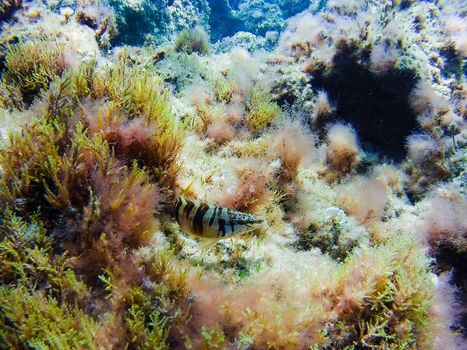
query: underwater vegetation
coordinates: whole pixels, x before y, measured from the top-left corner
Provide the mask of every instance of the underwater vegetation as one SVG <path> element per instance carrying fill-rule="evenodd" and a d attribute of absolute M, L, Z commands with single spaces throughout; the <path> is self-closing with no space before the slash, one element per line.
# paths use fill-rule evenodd
<path fill-rule="evenodd" d="M 195 52 L 202 55 L 205 55 L 209 53 L 209 38 L 206 32 L 200 27 L 196 27 L 192 29 L 187 29 L 181 32 L 177 39 L 175 43 L 175 50 L 179 52 L 184 52 L 188 54 L 195 53 Z"/>
<path fill-rule="evenodd" d="M 218 1 L 195 0 L 163 1 L 82 0 L 62 2 L 2 1 L 0 11 L 0 349 L 465 349 L 467 276 L 466 131 L 467 87 L 465 79 L 467 26 L 463 1 L 270 1 L 266 0 Z"/>

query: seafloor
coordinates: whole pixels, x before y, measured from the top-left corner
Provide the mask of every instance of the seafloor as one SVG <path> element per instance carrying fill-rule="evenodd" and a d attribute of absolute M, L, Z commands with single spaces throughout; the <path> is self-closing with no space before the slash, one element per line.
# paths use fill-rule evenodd
<path fill-rule="evenodd" d="M 390 0 L 288 0 L 0 0 L 0 349 L 423 349 L 466 349 L 467 297 L 466 111 L 467 1 L 457 0 L 436 1 Z M 241 221 L 227 220 L 234 233 L 231 238 L 208 240 L 202 234 L 225 232 L 222 213 L 231 213 L 226 207 L 263 218 L 265 225 L 244 235 L 238 231 Z M 212 215 L 195 237 L 180 217 L 186 214 L 198 223 Z M 181 195 L 190 202 L 189 208 L 174 205 Z"/>

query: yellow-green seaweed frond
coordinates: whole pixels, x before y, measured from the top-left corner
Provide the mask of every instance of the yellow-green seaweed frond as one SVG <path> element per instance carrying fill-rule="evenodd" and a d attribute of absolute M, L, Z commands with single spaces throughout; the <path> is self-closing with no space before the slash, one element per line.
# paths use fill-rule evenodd
<path fill-rule="evenodd" d="M 24 101 L 30 103 L 41 89 L 47 89 L 51 81 L 62 74 L 62 72 L 69 68 L 64 55 L 63 48 L 59 43 L 47 38 L 41 39 L 31 39 L 17 43 L 8 47 L 5 59 L 5 64 L 6 70 L 3 76 L 5 83 L 13 85 L 17 87 L 21 93 Z"/>
<path fill-rule="evenodd" d="M 8 288 L 0 286 L 0 336 L 1 348 L 8 349 L 32 348 L 39 349 L 96 349 L 94 342 L 98 329 L 96 322 L 80 309 L 66 303 L 60 303 L 57 299 L 48 297 L 42 292 L 31 293 L 23 286 Z"/>
<path fill-rule="evenodd" d="M 197 27 L 183 30 L 179 35 L 175 43 L 175 51 L 180 52 L 184 52 L 188 54 L 195 53 L 202 55 L 206 55 L 210 52 L 209 43 L 209 37 L 202 27 L 198 26 Z"/>
<path fill-rule="evenodd" d="M 131 66 L 124 52 L 121 58 L 115 67 L 111 68 L 102 75 L 93 79 L 93 93 L 96 98 L 109 99 L 107 103 L 102 105 L 97 116 L 90 117 L 98 120 L 95 124 L 93 119 L 89 121 L 91 134 L 96 133 L 102 134 L 105 139 L 113 145 L 116 157 L 125 159 L 129 165 L 135 160 L 141 165 L 146 166 L 156 177 L 160 183 L 168 187 L 173 187 L 179 169 L 178 156 L 183 143 L 186 125 L 178 120 L 171 110 L 168 100 L 168 92 L 163 86 L 160 78 L 154 70 L 143 71 Z"/>
<path fill-rule="evenodd" d="M 254 132 L 261 132 L 265 128 L 272 125 L 272 123 L 282 117 L 283 117 L 283 113 L 280 107 L 277 103 L 272 101 L 270 95 L 264 91 L 254 88 L 250 91 L 248 104 L 247 123 L 250 129 Z"/>

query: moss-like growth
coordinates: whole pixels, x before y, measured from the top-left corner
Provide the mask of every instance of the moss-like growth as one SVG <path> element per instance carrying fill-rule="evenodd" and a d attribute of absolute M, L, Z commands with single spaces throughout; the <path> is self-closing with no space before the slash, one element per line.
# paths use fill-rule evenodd
<path fill-rule="evenodd" d="M 343 261 L 347 257 L 351 255 L 354 248 L 361 246 L 366 246 L 368 243 L 368 233 L 362 228 L 357 226 L 355 222 L 345 217 L 342 213 L 338 212 L 335 216 L 334 214 L 330 220 L 329 215 L 319 224 L 313 225 L 300 235 L 297 245 L 300 249 L 306 249 L 319 248 L 323 253 L 328 254 L 334 259 L 338 261 Z"/>
<path fill-rule="evenodd" d="M 50 84 L 49 89 L 43 92 L 41 98 L 38 109 L 42 112 L 42 117 L 49 120 L 55 119 L 64 122 L 72 115 L 74 106 L 77 99 L 74 94 L 73 81 L 73 73 L 70 71 L 65 71 L 61 76 L 54 79 Z"/>
<path fill-rule="evenodd" d="M 111 331 L 115 328 L 123 328 L 124 332 L 116 339 L 112 341 L 112 345 L 123 347 L 128 345 L 142 349 L 169 349 L 169 340 L 176 338 L 177 330 L 172 327 L 174 324 L 186 322 L 190 314 L 190 306 L 186 299 L 189 293 L 186 283 L 186 271 L 178 266 L 178 261 L 173 258 L 173 252 L 166 250 L 161 250 L 151 257 L 147 257 L 137 268 L 145 275 L 144 284 L 138 279 L 132 282 L 127 279 L 127 283 L 122 283 L 122 278 L 108 271 L 105 275 L 99 276 L 105 287 L 107 293 L 106 298 L 110 300 L 115 317 L 109 320 L 106 327 Z"/>
<path fill-rule="evenodd" d="M 250 93 L 247 108 L 248 108 L 247 117 L 247 123 L 250 129 L 254 132 L 261 132 L 265 128 L 272 125 L 274 121 L 284 116 L 280 107 L 275 102 L 271 101 L 271 97 L 263 91 L 256 89 L 252 89 Z"/>
<path fill-rule="evenodd" d="M 149 349 L 164 350 L 169 349 L 169 345 L 167 343 L 168 331 L 166 326 L 168 321 L 167 317 L 161 316 L 158 311 L 154 311 L 149 315 L 149 319 L 147 322 L 147 316 L 137 305 L 133 304 L 128 311 L 128 315 L 125 319 L 130 333 L 130 340 L 129 345 L 134 346 L 139 349 Z"/>
<path fill-rule="evenodd" d="M 75 17 L 78 22 L 94 30 L 97 42 L 101 48 L 108 48 L 111 46 L 111 42 L 118 34 L 116 19 L 116 16 L 113 8 L 107 5 L 107 3 L 97 1 L 94 3 L 90 2 L 89 4 L 84 3 L 83 5 L 79 6 L 76 12 Z"/>
<path fill-rule="evenodd" d="M 77 80 L 83 94 L 89 89 L 91 96 L 100 100 L 109 99 L 107 103 L 101 103 L 97 110 L 83 110 L 83 117 L 92 134 L 98 133 L 113 146 L 116 156 L 130 165 L 136 160 L 141 166 L 147 167 L 161 184 L 169 188 L 174 186 L 179 168 L 178 155 L 183 141 L 185 125 L 177 120 L 173 114 L 167 102 L 168 92 L 163 89 L 161 80 L 154 71 L 142 71 L 137 67 L 131 67 L 127 56 L 125 52 L 115 68 L 109 69 L 101 75 L 93 76 L 92 67 L 84 68 L 81 73 L 81 78 Z"/>
<path fill-rule="evenodd" d="M 50 82 L 62 74 L 62 72 L 69 67 L 65 59 L 62 46 L 58 43 L 54 42 L 50 39 L 44 39 L 31 39 L 27 41 L 20 41 L 19 43 L 9 46 L 6 54 L 5 61 L 6 70 L 3 76 L 4 82 L 9 85 L 13 85 L 17 87 L 21 93 L 23 100 L 27 103 L 31 103 L 35 96 L 43 89 L 47 89 Z"/>
<path fill-rule="evenodd" d="M 65 227 L 57 227 L 58 235 L 67 235 L 70 240 L 81 242 L 78 246 L 69 248 L 75 254 L 83 254 L 80 264 L 82 268 L 95 270 L 101 267 L 110 266 L 126 256 L 122 252 L 125 246 L 136 247 L 145 242 L 153 226 L 153 212 L 157 207 L 159 197 L 157 188 L 149 182 L 149 178 L 146 172 L 135 164 L 131 171 L 122 166 L 112 157 L 109 146 L 98 135 L 92 139 L 87 138 L 81 129 L 78 129 L 69 152 L 63 157 L 50 157 L 45 166 L 45 174 L 51 183 L 45 182 L 45 199 L 52 208 L 59 211 L 62 218 L 66 219 Z"/>
<path fill-rule="evenodd" d="M 32 289 L 40 289 L 46 286 L 48 294 L 63 300 L 80 299 L 86 295 L 86 286 L 77 280 L 75 275 L 71 269 L 66 255 L 54 255 L 56 240 L 50 236 L 41 222 L 35 217 L 29 218 L 30 223 L 14 214 L 9 210 L 5 210 L 3 214 L 3 220 L 1 227 L 3 235 L 0 244 L 0 260 L 1 264 L 0 275 L 0 280 L 3 285 L 22 285 Z"/>
<path fill-rule="evenodd" d="M 315 150 L 315 140 L 314 135 L 308 132 L 305 126 L 298 122 L 292 122 L 286 119 L 284 122 L 279 124 L 276 130 L 271 137 L 272 140 L 270 150 L 273 156 L 279 158 L 281 162 L 281 166 L 279 170 L 279 175 L 282 182 L 287 183 L 295 179 L 297 175 L 300 166 L 310 158 Z"/>
<path fill-rule="evenodd" d="M 174 49 L 178 52 L 184 52 L 188 54 L 197 53 L 201 55 L 208 55 L 210 50 L 209 45 L 209 37 L 202 27 L 196 26 L 198 27 L 183 30 L 179 35 L 175 43 Z"/>
<path fill-rule="evenodd" d="M 329 345 L 333 348 L 369 347 L 405 349 L 415 346 L 420 347 L 429 346 L 425 341 L 429 339 L 430 325 L 428 320 L 432 299 L 432 284 L 427 262 L 422 252 L 415 253 L 416 247 L 414 243 L 402 238 L 399 242 L 392 242 L 387 246 L 376 248 L 373 253 L 362 253 L 363 260 L 379 257 L 374 270 L 383 272 L 375 275 L 365 282 L 368 288 L 364 296 L 360 298 L 353 294 L 345 284 L 359 283 L 355 281 L 344 282 L 344 278 L 339 279 L 342 284 L 335 290 L 342 295 L 335 295 L 336 299 L 330 298 L 331 303 L 334 307 L 339 309 L 338 318 L 329 324 L 327 331 L 328 336 L 333 339 Z M 356 272 L 361 261 L 356 257 L 346 262 L 341 272 L 348 273 Z M 357 280 L 362 277 L 354 275 Z M 384 272 L 380 270 L 384 265 Z"/>
<path fill-rule="evenodd" d="M 15 288 L 0 287 L 0 340 L 2 349 L 13 348 L 19 349 L 24 348 L 47 349 L 51 348 L 62 349 L 72 348 L 89 349 L 96 349 L 94 339 L 98 331 L 95 321 L 80 309 L 66 303 L 61 303 L 56 299 L 48 297 L 42 292 L 32 294 L 23 285 Z"/>
<path fill-rule="evenodd" d="M 224 333 L 218 328 L 209 329 L 203 326 L 201 332 L 202 337 L 203 341 L 203 348 L 208 349 L 212 349 L 221 348 L 226 346 L 226 341 Z"/>
<path fill-rule="evenodd" d="M 7 143 L 0 148 L 0 158 L 2 166 L 2 175 L 0 178 L 0 198 L 4 204 L 18 212 L 23 213 L 30 211 L 35 211 L 43 203 L 42 172 L 42 166 L 48 162 L 48 152 L 52 152 L 62 145 L 65 137 L 65 127 L 55 122 L 43 121 L 35 121 L 24 127 L 22 134 L 12 133 L 9 134 Z"/>
<path fill-rule="evenodd" d="M 87 286 L 77 278 L 71 267 L 67 256 L 54 254 L 56 242 L 47 231 L 37 218 L 32 218 L 30 222 L 26 222 L 8 210 L 3 212 L 1 227 L 2 235 L 0 242 L 0 339 L 1 343 L 0 348 L 24 348 L 28 346 L 40 348 L 55 347 L 83 347 L 89 349 L 94 349 L 93 338 L 97 332 L 96 323 L 92 318 L 84 313 L 82 309 L 86 303 L 88 292 Z"/>
<path fill-rule="evenodd" d="M 47 227 L 53 229 L 55 236 L 67 242 L 76 242 L 69 248 L 75 256 L 83 254 L 80 265 L 84 270 L 89 268 L 97 273 L 101 267 L 109 266 L 122 257 L 123 246 L 135 247 L 145 241 L 153 225 L 153 212 L 157 207 L 160 198 L 157 187 L 150 183 L 147 172 L 135 164 L 131 171 L 124 167 L 113 157 L 111 149 L 101 137 L 87 138 L 83 126 L 79 124 L 71 140 L 67 140 L 63 126 L 41 122 L 31 124 L 23 135 L 11 135 L 9 147 L 0 151 L 4 167 L 4 173 L 0 183 L 1 197 L 11 210 L 24 214 L 29 210 L 38 210 Z"/>
<path fill-rule="evenodd" d="M 15 109 L 20 109 L 24 108 L 23 98 L 22 97 L 21 92 L 18 86 L 14 85 L 10 85 L 5 82 L 3 78 L 0 81 L 0 107 L 9 110 Z"/>
<path fill-rule="evenodd" d="M 87 97 L 90 96 L 95 98 L 100 97 L 96 88 L 99 85 L 97 81 L 98 75 L 96 71 L 97 65 L 97 61 L 92 59 L 82 63 L 76 73 L 72 75 L 72 80 L 73 92 L 76 98 L 82 100 Z"/>
<path fill-rule="evenodd" d="M 409 191 L 415 200 L 419 200 L 436 181 L 445 180 L 453 173 L 449 168 L 448 153 L 454 153 L 454 150 L 448 149 L 441 139 L 439 130 L 432 135 L 424 134 L 414 134 L 407 138 L 408 158 L 405 165 L 406 173 L 410 176 Z M 453 161 L 451 164 L 454 165 Z"/>
<path fill-rule="evenodd" d="M 329 183 L 340 179 L 351 172 L 358 162 L 358 156 L 359 148 L 357 142 L 357 138 L 355 130 L 350 126 L 343 124 L 334 124 L 329 128 L 327 137 L 328 141 L 328 146 L 326 152 L 326 157 L 327 169 L 321 173 L 322 175 Z"/>

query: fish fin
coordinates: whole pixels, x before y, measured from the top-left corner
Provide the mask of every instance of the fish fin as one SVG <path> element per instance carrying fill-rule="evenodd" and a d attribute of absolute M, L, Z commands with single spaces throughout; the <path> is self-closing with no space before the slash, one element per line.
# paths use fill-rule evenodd
<path fill-rule="evenodd" d="M 219 240 L 211 239 L 202 239 L 200 242 L 200 247 L 202 251 L 207 251 L 211 249 L 211 248 L 215 246 L 218 241 Z"/>
<path fill-rule="evenodd" d="M 195 180 L 192 180 L 186 188 L 182 190 L 181 195 L 186 197 L 193 198 L 195 197 L 194 192 L 194 186 Z"/>
<path fill-rule="evenodd" d="M 265 222 L 263 222 L 255 228 L 255 232 L 256 232 L 258 236 L 265 236 L 267 234 L 269 227 L 267 223 Z"/>
<path fill-rule="evenodd" d="M 265 222 L 262 222 L 262 223 L 250 225 L 250 227 L 242 233 L 242 235 L 263 236 L 265 236 L 269 227 L 268 226 Z"/>
<path fill-rule="evenodd" d="M 182 190 L 181 195 L 184 196 L 188 198 L 196 198 L 196 196 L 194 192 L 194 187 L 195 181 L 194 179 Z M 206 182 L 210 181 L 212 177 L 215 173 L 217 171 L 213 170 L 208 176 L 205 181 Z"/>
<path fill-rule="evenodd" d="M 204 181 L 207 183 L 209 183 L 211 180 L 213 176 L 216 172 L 217 169 L 214 169 L 205 179 Z"/>

